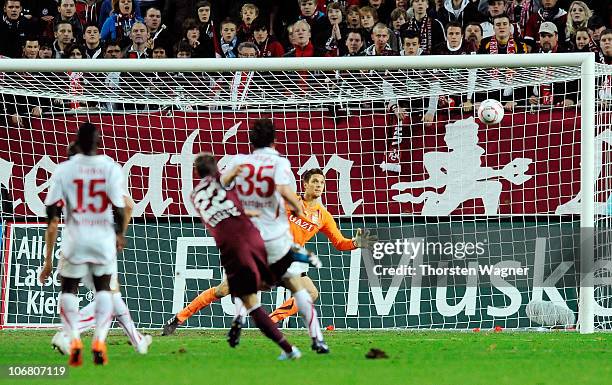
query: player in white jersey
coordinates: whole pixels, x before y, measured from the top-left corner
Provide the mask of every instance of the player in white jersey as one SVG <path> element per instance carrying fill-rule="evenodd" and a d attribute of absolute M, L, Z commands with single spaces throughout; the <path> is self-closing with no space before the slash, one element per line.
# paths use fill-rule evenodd
<path fill-rule="evenodd" d="M 117 270 L 112 274 L 109 286 L 112 292 L 113 308 L 113 315 L 128 337 L 132 345 L 137 352 L 141 354 L 147 354 L 149 346 L 152 342 L 152 335 L 142 335 L 137 329 L 131 317 L 129 310 L 122 297 L 118 277 Z M 95 301 L 93 301 L 79 310 L 79 316 L 78 327 L 81 334 L 95 326 Z M 70 354 L 70 337 L 65 330 L 59 330 L 52 338 L 52 347 L 58 350 L 62 354 Z M 134 203 L 130 196 L 126 186 L 124 186 L 124 200 L 125 204 L 124 213 L 124 233 L 126 232 L 130 222 Z M 84 277 L 81 281 L 89 290 L 96 291 L 91 274 Z M 76 142 L 71 142 L 68 148 L 68 159 L 80 152 Z M 64 254 L 60 251 L 60 255 Z M 61 258 L 59 263 L 61 266 Z"/>
<path fill-rule="evenodd" d="M 51 177 L 49 190 L 45 202 L 47 209 L 48 224 L 45 236 L 46 245 L 45 262 L 39 278 L 42 283 L 48 278 L 52 270 L 52 254 L 57 235 L 57 228 L 59 223 L 60 209 L 63 208 L 65 219 L 62 248 L 63 255 L 59 272 L 61 279 L 60 312 L 63 328 L 71 337 L 69 365 L 79 367 L 82 363 L 82 352 L 83 348 L 78 327 L 79 313 L 77 293 L 80 280 L 91 273 L 96 291 L 95 304 L 96 326 L 92 346 L 94 364 L 106 364 L 107 358 L 105 341 L 111 324 L 113 312 L 113 304 L 110 286 L 111 277 L 116 270 L 116 253 L 124 248 L 125 243 L 124 230 L 124 185 L 121 167 L 110 158 L 103 155 L 96 155 L 99 139 L 98 129 L 92 124 L 87 122 L 82 124 L 79 128 L 77 140 L 81 153 L 60 164 Z"/>
<path fill-rule="evenodd" d="M 285 199 L 296 216 L 303 216 L 302 207 L 293 188 L 295 181 L 289 162 L 274 149 L 275 131 L 273 124 L 269 119 L 258 119 L 250 131 L 250 141 L 255 150 L 250 155 L 236 155 L 226 168 L 228 172 L 222 176 L 222 182 L 226 185 L 235 182 L 240 201 L 245 209 L 260 212 L 259 216 L 251 219 L 259 230 L 264 241 L 270 268 L 280 282 L 292 292 L 312 340 L 312 349 L 319 353 L 328 353 L 329 349 L 324 342 L 316 312 L 311 297 L 300 279 L 305 264 L 295 261 L 292 250 L 293 240 L 289 230 L 289 224 L 285 210 Z M 233 332 L 239 331 L 241 327 L 238 317 L 232 325 Z M 241 165 L 241 172 L 237 175 L 233 171 Z"/>

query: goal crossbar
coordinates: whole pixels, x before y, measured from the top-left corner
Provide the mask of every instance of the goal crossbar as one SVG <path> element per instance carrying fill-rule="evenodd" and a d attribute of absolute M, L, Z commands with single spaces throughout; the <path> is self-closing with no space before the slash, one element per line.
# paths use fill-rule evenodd
<path fill-rule="evenodd" d="M 24 61 L 24 59 L 0 59 L 0 72 L 55 72 L 70 71 L 93 72 L 148 72 L 193 71 L 211 72 L 230 71 L 311 71 L 360 70 L 415 69 L 491 68 L 498 67 L 513 68 L 539 66 L 576 66 L 589 62 L 595 63 L 594 53 L 559 53 L 553 54 L 506 55 L 467 55 L 450 57 L 446 56 L 416 56 L 376 57 L 372 56 L 327 58 L 323 57 L 297 58 L 267 58 L 263 60 L 258 58 L 222 59 L 158 59 L 136 60 L 98 59 L 94 60 L 62 59 L 51 60 L 37 59 Z"/>

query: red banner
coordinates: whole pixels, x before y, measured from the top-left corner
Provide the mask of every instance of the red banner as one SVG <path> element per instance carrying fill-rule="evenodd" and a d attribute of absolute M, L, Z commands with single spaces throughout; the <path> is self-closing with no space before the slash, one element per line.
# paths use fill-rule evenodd
<path fill-rule="evenodd" d="M 10 187 L 16 215 L 44 215 L 43 199 L 49 174 L 55 164 L 65 159 L 67 144 L 74 138 L 79 123 L 88 120 L 100 124 L 102 131 L 102 151 L 120 162 L 129 176 L 130 191 L 137 204 L 136 215 L 174 216 L 193 214 L 183 203 L 193 184 L 191 164 L 194 155 L 202 151 L 212 152 L 219 157 L 249 152 L 248 130 L 254 118 L 271 117 L 278 129 L 277 149 L 287 156 L 296 172 L 320 165 L 326 172 L 328 188 L 322 200 L 334 215 L 395 215 L 405 213 L 440 215 L 446 213 L 473 215 L 488 214 L 553 214 L 558 206 L 567 203 L 579 192 L 580 119 L 571 108 L 535 113 L 519 112 L 507 115 L 500 125 L 472 127 L 468 121 L 450 126 L 446 120 L 428 128 L 421 123 L 403 123 L 399 157 L 402 172 L 383 171 L 379 166 L 386 159 L 396 121 L 393 115 L 373 114 L 334 119 L 323 112 L 299 112 L 264 114 L 205 112 L 174 113 L 171 117 L 160 113 L 139 115 L 83 114 L 33 120 L 29 129 L 0 129 L 6 137 L 0 144 L 0 183 Z"/>

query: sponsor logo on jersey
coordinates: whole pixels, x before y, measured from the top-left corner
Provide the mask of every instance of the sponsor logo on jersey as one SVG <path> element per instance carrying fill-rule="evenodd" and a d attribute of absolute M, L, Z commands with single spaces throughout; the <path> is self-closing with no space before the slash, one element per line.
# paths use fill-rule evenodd
<path fill-rule="evenodd" d="M 314 231 L 315 227 L 316 226 L 312 223 L 311 223 L 304 219 L 297 217 L 293 215 L 290 215 L 289 218 L 290 222 L 305 230 L 309 232 Z"/>

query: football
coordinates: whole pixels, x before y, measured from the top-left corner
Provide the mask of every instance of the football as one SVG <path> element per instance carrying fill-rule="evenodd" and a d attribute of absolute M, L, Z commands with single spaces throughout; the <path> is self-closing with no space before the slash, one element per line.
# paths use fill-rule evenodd
<path fill-rule="evenodd" d="M 504 116 L 504 109 L 502 105 L 499 101 L 492 99 L 488 99 L 483 101 L 480 105 L 478 109 L 478 116 L 481 122 L 488 125 L 491 124 L 497 124 L 501 122 Z"/>

